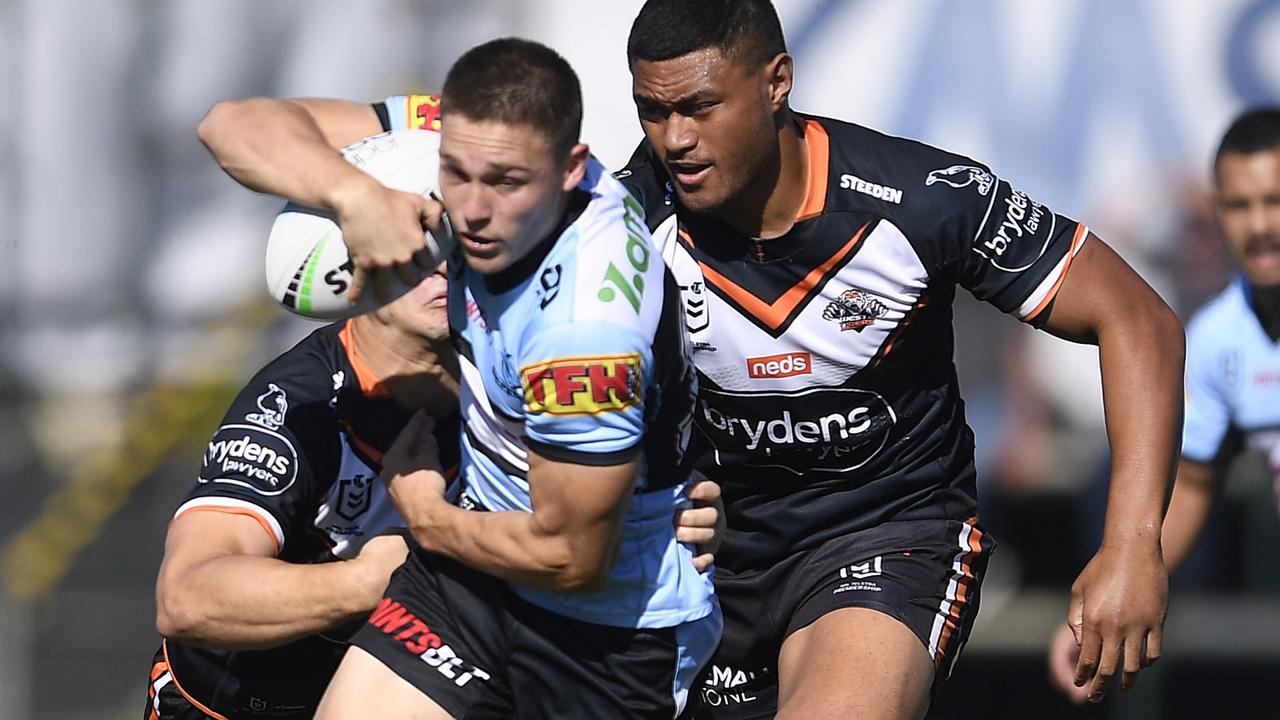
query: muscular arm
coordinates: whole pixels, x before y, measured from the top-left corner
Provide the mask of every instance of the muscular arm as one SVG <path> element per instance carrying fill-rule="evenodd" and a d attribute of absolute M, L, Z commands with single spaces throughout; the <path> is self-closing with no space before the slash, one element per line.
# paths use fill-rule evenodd
<path fill-rule="evenodd" d="M 214 105 L 198 125 L 197 134 L 224 170 L 238 182 L 253 190 L 274 194 L 314 207 L 337 208 L 343 195 L 355 192 L 375 181 L 342 159 L 337 149 L 381 131 L 381 124 L 370 105 L 340 100 L 249 98 L 221 101 Z"/>
<path fill-rule="evenodd" d="M 400 496 L 407 499 L 407 517 L 414 537 L 425 549 L 449 556 L 503 580 L 540 590 L 552 592 L 593 592 L 605 586 L 611 573 L 636 470 L 635 463 L 605 467 L 574 465 L 531 456 L 529 483 L 533 512 L 470 512 L 442 502 L 415 503 L 408 499 L 418 490 L 410 488 Z M 401 477 L 399 481 L 413 481 L 413 477 Z"/>
<path fill-rule="evenodd" d="M 357 559 L 319 564 L 292 564 L 276 558 L 274 540 L 249 516 L 212 511 L 188 511 L 171 523 L 156 588 L 157 604 L 157 630 L 162 636 L 193 645 L 225 649 L 258 649 L 276 646 L 328 629 L 369 612 L 376 605 L 391 573 L 407 555 L 407 546 L 399 536 L 372 538 Z"/>
<path fill-rule="evenodd" d="M 1180 566 L 1190 552 L 1201 532 L 1222 486 L 1223 470 L 1215 465 L 1202 464 L 1183 458 L 1178 464 L 1172 497 L 1164 521 L 1162 533 L 1163 554 L 1167 570 L 1172 573 Z"/>
<path fill-rule="evenodd" d="M 219 164 L 233 179 L 252 190 L 274 194 L 308 206 L 334 210 L 356 270 L 349 296 L 353 303 L 359 298 L 372 271 L 395 267 L 406 284 L 416 284 L 416 276 L 403 270 L 411 262 L 428 272 L 438 264 L 438 259 L 422 257 L 423 231 L 433 220 L 425 198 L 388 188 L 344 160 L 337 149 L 382 130 L 380 121 L 370 105 L 339 100 L 253 98 L 218 102 L 200 122 L 197 133 Z M 378 299 L 386 298 L 385 273 L 372 273 Z"/>
<path fill-rule="evenodd" d="M 1158 295 L 1105 244 L 1091 235 L 1077 256 L 1057 296 L 1046 329 L 1060 337 L 1099 345 L 1106 422 L 1112 454 L 1111 480 L 1102 546 L 1074 584 L 1070 622 L 1077 631 L 1082 650 L 1077 683 L 1092 678 L 1091 699 L 1100 698 L 1123 653 L 1124 673 L 1122 687 L 1128 687 L 1143 662 L 1153 661 L 1160 653 L 1160 636 L 1167 600 L 1167 579 L 1159 547 L 1165 492 L 1173 470 L 1181 427 L 1185 345 L 1181 323 Z"/>
<path fill-rule="evenodd" d="M 637 469 L 635 461 L 611 466 L 586 466 L 550 460 L 531 453 L 528 480 L 533 511 L 472 512 L 453 506 L 443 499 L 444 480 L 436 463 L 431 421 L 420 414 L 411 421 L 384 458 L 384 478 L 394 501 L 408 523 L 415 540 L 426 550 L 445 555 L 506 581 L 549 592 L 590 592 L 602 588 L 611 574 Z"/>

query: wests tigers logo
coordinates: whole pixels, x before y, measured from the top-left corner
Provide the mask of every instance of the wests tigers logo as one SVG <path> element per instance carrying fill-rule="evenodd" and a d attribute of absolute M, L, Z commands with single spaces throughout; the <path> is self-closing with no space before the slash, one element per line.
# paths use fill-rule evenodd
<path fill-rule="evenodd" d="M 823 319 L 839 323 L 841 331 L 853 330 L 859 332 L 887 313 L 888 309 L 886 305 L 870 293 L 856 289 L 848 289 L 827 305 L 822 314 Z"/>

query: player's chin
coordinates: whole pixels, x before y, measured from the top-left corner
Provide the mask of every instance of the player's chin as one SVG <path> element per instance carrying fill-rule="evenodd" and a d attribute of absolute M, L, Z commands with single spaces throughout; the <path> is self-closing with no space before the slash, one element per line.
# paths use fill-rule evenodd
<path fill-rule="evenodd" d="M 710 213 L 716 211 L 724 205 L 726 198 L 716 185 L 705 183 L 689 189 L 676 184 L 676 193 L 684 207 L 695 212 L 704 213 Z"/>
<path fill-rule="evenodd" d="M 464 250 L 464 254 L 468 267 L 475 272 L 486 275 L 499 272 L 509 266 L 511 262 L 509 253 L 502 251 L 494 252 L 474 253 Z"/>

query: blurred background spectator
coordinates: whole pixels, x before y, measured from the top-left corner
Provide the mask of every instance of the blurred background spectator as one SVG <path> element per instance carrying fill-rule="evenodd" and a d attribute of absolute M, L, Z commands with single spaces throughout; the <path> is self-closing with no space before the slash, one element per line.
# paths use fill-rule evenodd
<path fill-rule="evenodd" d="M 318 95 L 374 100 L 396 92 L 438 89 L 445 69 L 466 48 L 497 35 L 521 33 L 558 47 L 582 75 L 586 105 L 584 136 L 608 166 L 621 166 L 639 137 L 625 61 L 624 39 L 639 2 L 379 0 L 149 1 L 6 0 L 0 8 L 0 182 L 0 487 L 6 499 L 0 511 L 0 718 L 137 718 L 145 693 L 142 681 L 155 644 L 153 584 L 166 522 L 191 481 L 205 440 L 246 375 L 311 329 L 266 303 L 261 248 L 278 201 L 246 192 L 221 175 L 195 138 L 194 125 L 213 102 L 226 97 Z M 1229 120 L 1246 104 L 1280 101 L 1280 3 L 1273 0 L 1074 0 L 1026 4 L 1008 0 L 777 0 L 798 69 L 793 106 L 917 138 L 977 158 L 1053 209 L 1085 220 L 1155 286 L 1184 318 L 1226 283 L 1231 269 L 1214 226 L 1208 176 L 1213 145 Z M 1240 461 L 1202 545 L 1174 582 L 1165 658 L 1133 695 L 1081 710 L 1066 705 L 1045 682 L 1043 648 L 1065 609 L 1069 584 L 1097 545 L 1108 462 L 1095 351 L 1044 337 L 966 297 L 957 301 L 957 364 L 978 443 L 983 521 L 1001 539 L 974 639 L 931 717 L 1187 717 L 1251 711 L 1280 671 L 1280 528 L 1269 478 L 1255 458 Z"/>

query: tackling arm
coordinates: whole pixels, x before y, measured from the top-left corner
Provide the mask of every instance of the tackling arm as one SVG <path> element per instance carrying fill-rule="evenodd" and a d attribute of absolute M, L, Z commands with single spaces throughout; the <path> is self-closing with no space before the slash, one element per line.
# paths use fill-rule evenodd
<path fill-rule="evenodd" d="M 259 649 L 277 646 L 330 628 L 373 610 L 395 568 L 403 562 L 409 548 L 400 536 L 390 535 L 370 539 L 356 559 L 318 564 L 292 564 L 276 558 L 275 540 L 250 516 L 211 511 L 186 511 L 170 524 L 156 588 L 157 610 L 156 628 L 162 636 L 192 645 L 225 649 Z"/>

